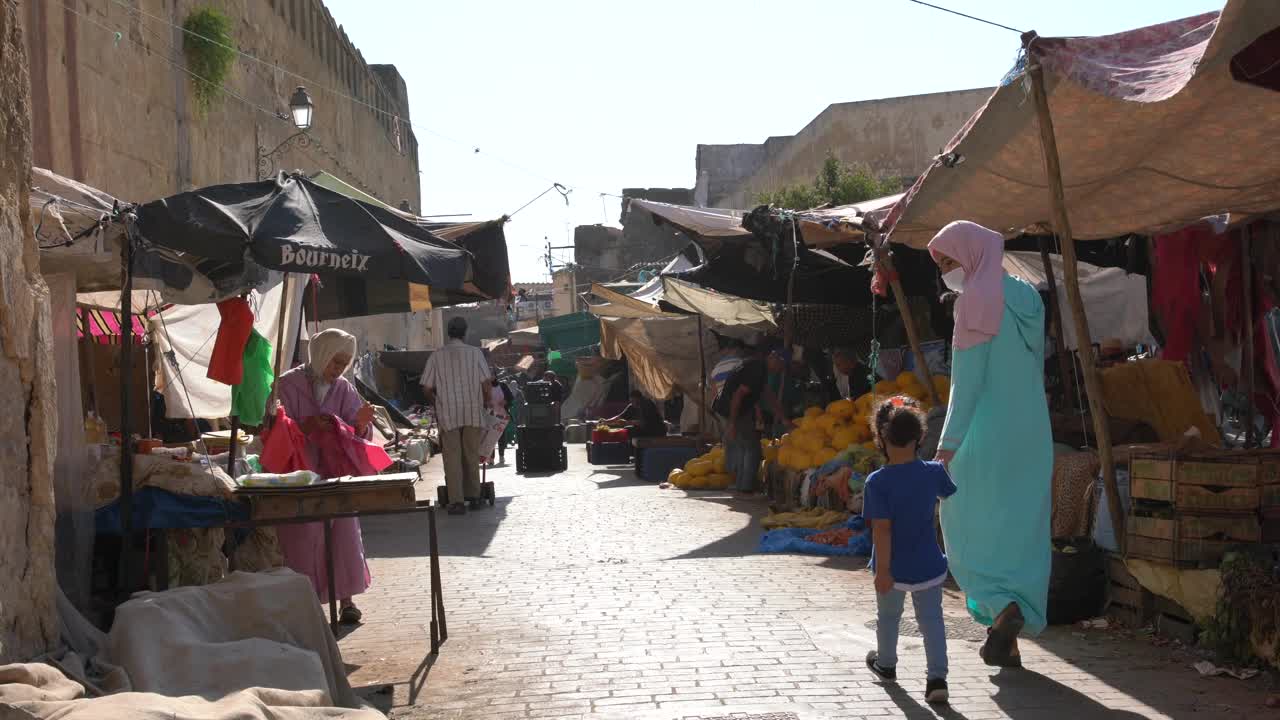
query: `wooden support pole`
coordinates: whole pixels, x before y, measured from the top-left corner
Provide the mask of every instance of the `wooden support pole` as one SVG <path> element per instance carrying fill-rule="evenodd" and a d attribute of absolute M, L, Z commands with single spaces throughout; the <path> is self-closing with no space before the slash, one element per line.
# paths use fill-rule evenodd
<path fill-rule="evenodd" d="M 122 248 L 123 278 L 120 298 L 121 340 L 120 367 L 120 435 L 121 439 L 119 476 L 120 488 L 119 496 L 122 543 L 120 565 L 121 591 L 126 598 L 132 591 L 133 573 L 133 512 L 134 448 L 131 438 L 132 433 L 131 414 L 133 343 L 132 295 L 134 275 L 134 238 L 127 220 L 125 238 Z M 86 322 L 86 335 L 89 326 Z"/>
<path fill-rule="evenodd" d="M 291 297 L 290 286 L 290 275 L 287 271 L 283 276 L 281 284 L 281 292 L 274 360 L 273 365 L 274 376 L 266 407 L 265 423 L 270 424 L 274 419 L 273 405 L 275 400 L 278 383 L 282 370 L 284 351 L 283 343 L 287 316 L 288 301 Z M 400 435 L 397 432 L 397 443 Z"/>
<path fill-rule="evenodd" d="M 1062 310 L 1058 294 L 1056 277 L 1051 264 L 1048 237 L 1042 235 L 1039 239 L 1039 247 L 1049 292 L 1051 314 L 1055 321 L 1055 339 L 1064 395 L 1064 410 L 1069 412 L 1074 408 L 1073 393 L 1075 388 L 1073 366 L 1065 340 L 1065 325 L 1066 317 Z"/>
<path fill-rule="evenodd" d="M 942 405 L 941 399 L 932 381 L 919 337 L 918 331 L 905 293 L 889 252 L 885 251 L 883 238 L 868 233 L 867 240 L 874 254 L 876 262 L 889 280 L 890 286 L 903 321 L 909 345 L 915 359 L 915 371 L 929 393 L 931 401 L 934 406 Z"/>
<path fill-rule="evenodd" d="M 1076 250 L 1067 211 L 1060 162 L 1042 69 L 1032 46 L 1037 37 L 1033 31 L 1022 36 L 1027 58 L 1027 69 L 1038 119 L 1055 230 L 1061 241 L 1066 291 L 1072 311 L 1079 354 L 1082 360 L 1085 388 L 1095 431 L 1107 499 L 1115 536 L 1122 552 L 1125 546 L 1125 517 L 1117 484 L 1109 421 L 1104 405 L 1101 379 L 1097 369 L 1089 327 L 1080 290 Z"/>
<path fill-rule="evenodd" d="M 699 433 L 706 436 L 708 428 L 706 424 L 707 412 L 707 394 L 706 390 L 707 380 L 707 369 L 705 351 L 705 341 L 702 315 L 698 313 L 697 317 L 698 335 L 697 339 L 699 351 L 700 367 L 700 378 L 699 383 L 700 399 Z"/>
<path fill-rule="evenodd" d="M 1255 413 L 1255 359 L 1253 289 L 1251 246 L 1252 234 L 1250 228 L 1246 226 L 1242 231 L 1241 263 L 1244 323 L 1243 324 L 1244 356 L 1242 364 L 1244 375 L 1244 391 L 1246 395 L 1246 434 L 1245 447 L 1254 447 L 1256 440 L 1254 417 Z"/>

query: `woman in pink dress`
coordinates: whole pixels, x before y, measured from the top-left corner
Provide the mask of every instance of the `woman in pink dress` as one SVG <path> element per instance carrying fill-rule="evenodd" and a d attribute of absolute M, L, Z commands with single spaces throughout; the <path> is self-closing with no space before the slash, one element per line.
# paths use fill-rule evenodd
<path fill-rule="evenodd" d="M 352 364 L 357 347 L 355 337 L 345 332 L 331 328 L 317 334 L 309 342 L 309 362 L 282 375 L 277 384 L 277 397 L 287 413 L 308 437 L 331 430 L 331 417 L 336 417 L 352 427 L 357 437 L 370 439 L 372 435 L 373 408 L 363 401 L 350 381 L 343 377 Z M 365 558 L 359 521 L 355 517 L 332 520 L 332 540 L 334 548 L 334 588 L 342 606 L 341 621 L 347 624 L 358 623 L 362 617 L 352 598 L 368 589 L 371 578 Z M 328 602 L 328 581 L 326 569 L 322 522 L 278 526 L 278 534 L 287 567 L 311 578 L 321 602 Z M 328 467 L 316 443 L 307 442 L 306 457 L 311 468 L 326 479 L 344 474 Z"/>

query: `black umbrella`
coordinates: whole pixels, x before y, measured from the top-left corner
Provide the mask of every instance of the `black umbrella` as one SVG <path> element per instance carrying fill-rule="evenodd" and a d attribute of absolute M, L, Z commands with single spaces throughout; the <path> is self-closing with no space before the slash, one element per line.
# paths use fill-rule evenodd
<path fill-rule="evenodd" d="M 152 202 L 137 208 L 137 230 L 148 243 L 230 265 L 254 264 L 270 269 L 331 277 L 352 292 L 354 286 L 375 290 L 388 280 L 468 294 L 475 289 L 471 285 L 473 257 L 466 250 L 393 212 L 340 194 L 314 183 L 302 175 L 281 175 L 270 181 L 210 186 Z"/>

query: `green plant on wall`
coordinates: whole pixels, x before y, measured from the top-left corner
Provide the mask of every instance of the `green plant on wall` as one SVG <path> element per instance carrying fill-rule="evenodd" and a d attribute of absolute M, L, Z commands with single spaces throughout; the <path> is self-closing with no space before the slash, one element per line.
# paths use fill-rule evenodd
<path fill-rule="evenodd" d="M 223 86 L 230 73 L 236 54 L 234 40 L 231 35 L 232 19 L 221 11 L 210 7 L 198 7 L 190 14 L 184 23 L 184 52 L 189 70 L 192 76 L 194 101 L 197 109 L 202 114 L 210 109 L 221 95 Z"/>

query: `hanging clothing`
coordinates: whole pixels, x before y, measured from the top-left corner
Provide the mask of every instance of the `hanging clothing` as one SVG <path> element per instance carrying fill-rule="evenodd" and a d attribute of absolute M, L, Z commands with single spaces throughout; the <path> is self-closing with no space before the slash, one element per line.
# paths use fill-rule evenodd
<path fill-rule="evenodd" d="M 243 380 L 243 359 L 247 343 L 253 329 L 254 315 L 248 303 L 244 298 L 236 297 L 217 303 L 221 319 L 207 373 L 208 378 L 229 385 L 237 385 Z"/>
<path fill-rule="evenodd" d="M 232 387 L 232 414 L 238 416 L 243 425 L 260 426 L 266 413 L 266 405 L 274 379 L 273 354 L 271 344 L 260 334 L 251 328 L 251 333 L 245 348 L 243 359 L 243 376 L 241 382 Z"/>
<path fill-rule="evenodd" d="M 1043 384 L 1045 315 L 1039 295 L 1030 285 L 1006 275 L 1003 279 L 1003 309 L 1000 329 L 989 341 L 954 351 L 950 400 L 940 446 L 955 453 L 948 467 L 959 491 L 942 505 L 942 523 L 950 570 L 967 597 L 967 609 L 977 622 L 989 626 L 1006 606 L 1016 601 L 1025 619 L 1025 632 L 1036 635 L 1046 627 L 1051 554 L 1050 530 L 1053 459 L 1052 438 Z"/>
<path fill-rule="evenodd" d="M 282 404 L 276 411 L 274 421 L 271 426 L 263 435 L 263 450 L 258 460 L 266 472 L 283 474 L 301 470 L 311 470 L 312 466 L 308 463 L 306 452 L 307 440 L 301 429 L 288 414 Z"/>
<path fill-rule="evenodd" d="M 277 396 L 285 412 L 302 423 L 315 415 L 333 415 L 349 425 L 354 423 L 356 414 L 364 404 L 353 385 L 344 378 L 339 378 L 331 385 L 322 401 L 317 401 L 314 390 L 316 375 L 309 364 L 284 373 L 278 381 Z M 338 599 L 347 599 L 365 591 L 370 586 L 371 576 L 366 562 L 359 521 L 356 517 L 332 520 L 332 534 L 335 588 Z M 328 581 L 323 540 L 323 523 L 279 525 L 278 534 L 286 565 L 295 571 L 309 576 L 322 603 L 328 601 Z M 332 456 L 322 452 L 324 432 L 313 438 L 297 438 L 302 434 L 299 427 L 296 434 L 288 436 L 308 468 L 327 478 L 351 474 Z M 264 469 L 277 472 L 263 460 Z"/>

